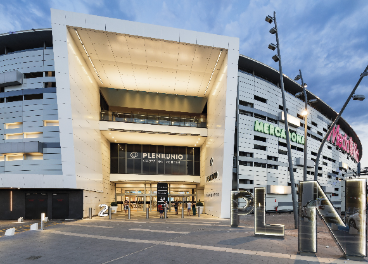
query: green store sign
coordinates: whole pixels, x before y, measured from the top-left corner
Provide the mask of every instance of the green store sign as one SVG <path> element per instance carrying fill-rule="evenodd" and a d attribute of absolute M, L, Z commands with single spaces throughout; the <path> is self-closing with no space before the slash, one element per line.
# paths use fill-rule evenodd
<path fill-rule="evenodd" d="M 266 134 L 271 135 L 285 139 L 286 139 L 286 135 L 285 130 L 276 126 L 274 126 L 270 124 L 257 121 L 255 121 L 254 127 L 254 131 L 261 132 Z M 304 145 L 304 136 L 299 135 L 295 133 L 293 133 L 289 131 L 289 135 L 290 139 L 292 142 L 296 142 Z"/>

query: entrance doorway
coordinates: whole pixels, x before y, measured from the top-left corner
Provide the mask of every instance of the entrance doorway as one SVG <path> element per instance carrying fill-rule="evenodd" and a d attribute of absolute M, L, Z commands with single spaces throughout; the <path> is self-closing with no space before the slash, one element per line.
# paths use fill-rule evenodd
<path fill-rule="evenodd" d="M 52 219 L 68 219 L 69 217 L 69 194 L 65 193 L 53 193 L 52 200 Z"/>
<path fill-rule="evenodd" d="M 25 210 L 25 219 L 41 219 L 41 213 L 45 213 L 47 217 L 47 194 L 45 193 L 26 193 Z"/>

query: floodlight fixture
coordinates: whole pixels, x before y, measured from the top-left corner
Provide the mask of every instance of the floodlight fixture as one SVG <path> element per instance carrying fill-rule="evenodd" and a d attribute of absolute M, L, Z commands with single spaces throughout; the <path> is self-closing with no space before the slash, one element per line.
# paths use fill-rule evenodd
<path fill-rule="evenodd" d="M 295 94 L 295 97 L 299 98 L 300 97 L 303 95 L 303 92 L 299 92 Z"/>
<path fill-rule="evenodd" d="M 304 111 L 300 114 L 305 117 L 306 116 L 308 115 L 308 111 L 306 110 L 302 110 Z"/>
<path fill-rule="evenodd" d="M 271 58 L 276 62 L 280 61 L 279 60 L 279 56 L 277 55 L 275 55 Z"/>
<path fill-rule="evenodd" d="M 271 16 L 267 15 L 265 19 L 265 21 L 271 24 L 273 22 L 273 18 Z"/>
<path fill-rule="evenodd" d="M 302 76 L 298 75 L 293 79 L 296 81 L 298 81 L 301 77 Z"/>
<path fill-rule="evenodd" d="M 305 82 L 304 84 L 304 88 L 307 88 L 307 84 Z"/>
<path fill-rule="evenodd" d="M 313 104 L 318 102 L 318 99 L 310 99 L 312 100 L 308 100 L 309 105 L 310 104 Z"/>
<path fill-rule="evenodd" d="M 366 71 L 362 73 L 361 76 L 362 77 L 368 76 L 368 71 Z"/>
<path fill-rule="evenodd" d="M 275 34 L 277 31 L 278 30 L 274 27 L 269 30 L 269 31 L 271 34 Z"/>
<path fill-rule="evenodd" d="M 277 45 L 276 45 L 272 43 L 271 42 L 268 46 L 269 49 L 274 50 L 277 48 Z"/>
<path fill-rule="evenodd" d="M 353 98 L 353 100 L 363 101 L 365 98 L 365 96 L 363 95 L 354 95 Z"/>

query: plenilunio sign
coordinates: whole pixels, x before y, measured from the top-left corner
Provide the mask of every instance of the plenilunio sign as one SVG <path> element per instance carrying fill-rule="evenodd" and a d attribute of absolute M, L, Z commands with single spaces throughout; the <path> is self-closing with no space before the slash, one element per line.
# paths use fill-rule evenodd
<path fill-rule="evenodd" d="M 359 151 L 357 148 L 357 144 L 353 142 L 351 137 L 348 141 L 346 133 L 344 136 L 339 133 L 339 130 L 340 126 L 338 125 L 333 128 L 326 141 L 330 141 L 336 145 L 336 146 L 345 151 L 350 155 L 358 162 L 359 162 Z"/>
<path fill-rule="evenodd" d="M 286 139 L 286 134 L 285 130 L 276 126 L 271 125 L 271 124 L 260 122 L 256 120 L 254 126 L 254 131 L 261 132 L 266 134 L 271 135 L 285 139 Z M 296 142 L 304 145 L 304 136 L 296 134 L 297 133 L 291 132 L 289 130 L 290 139 L 292 142 Z"/>

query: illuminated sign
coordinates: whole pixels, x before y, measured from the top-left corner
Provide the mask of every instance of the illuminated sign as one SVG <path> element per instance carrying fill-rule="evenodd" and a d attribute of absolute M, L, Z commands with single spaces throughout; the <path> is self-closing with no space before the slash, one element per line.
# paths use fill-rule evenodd
<path fill-rule="evenodd" d="M 255 225 L 254 223 L 255 236 L 273 236 L 284 237 L 284 225 L 272 224 L 266 224 L 265 218 L 266 198 L 266 191 L 264 187 L 255 187 L 254 190 L 255 198 L 254 203 L 255 207 L 254 209 Z"/>
<path fill-rule="evenodd" d="M 291 194 L 291 186 L 272 185 L 267 185 L 267 193 L 270 194 Z"/>
<path fill-rule="evenodd" d="M 250 192 L 246 191 L 231 191 L 231 227 L 238 227 L 239 223 L 239 219 L 238 216 L 241 215 L 247 215 L 251 213 L 253 211 L 254 207 L 254 200 L 253 196 Z"/>
<path fill-rule="evenodd" d="M 363 259 L 366 255 L 366 179 L 355 179 L 353 180 L 346 180 L 345 188 L 345 224 L 335 209 L 319 184 L 315 181 L 308 181 L 300 182 L 299 187 L 299 211 L 298 246 L 300 254 L 307 253 L 317 253 L 317 228 L 316 215 L 317 213 L 322 217 L 323 221 L 327 226 L 337 245 L 344 254 L 346 258 L 354 257 Z"/>
<path fill-rule="evenodd" d="M 254 126 L 254 131 L 261 132 L 266 134 L 271 135 L 285 139 L 286 139 L 286 135 L 285 130 L 276 126 L 271 125 L 271 124 L 260 122 L 256 120 Z M 293 142 L 296 142 L 304 145 L 304 136 L 296 134 L 297 133 L 292 133 L 289 131 L 290 140 Z"/>
<path fill-rule="evenodd" d="M 293 125 L 297 127 L 300 127 L 300 119 L 289 114 L 287 114 L 288 123 Z M 284 116 L 284 112 L 283 111 L 279 113 L 279 116 L 283 122 L 285 120 Z"/>
<path fill-rule="evenodd" d="M 345 151 L 358 162 L 359 162 L 359 151 L 357 148 L 357 144 L 353 142 L 352 138 L 351 137 L 348 141 L 346 133 L 344 136 L 339 133 L 339 129 L 340 127 L 339 125 L 335 126 L 328 136 L 327 141 L 331 141 L 333 143 L 339 148 Z"/>
<path fill-rule="evenodd" d="M 99 207 L 103 207 L 103 209 L 97 214 L 101 217 L 104 217 L 108 215 L 106 212 L 107 210 L 108 212 L 108 206 L 105 204 L 100 204 Z"/>

